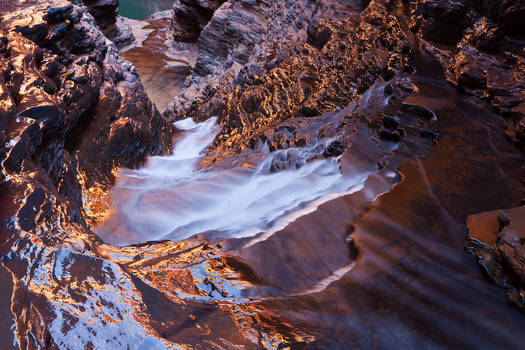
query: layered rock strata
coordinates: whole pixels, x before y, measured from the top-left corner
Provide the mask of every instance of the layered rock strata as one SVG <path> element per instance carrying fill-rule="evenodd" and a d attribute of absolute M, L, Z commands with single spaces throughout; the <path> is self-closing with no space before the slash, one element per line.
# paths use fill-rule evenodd
<path fill-rule="evenodd" d="M 88 229 L 89 215 L 82 203 L 89 200 L 89 194 L 112 185 L 117 167 L 138 167 L 149 154 L 164 154 L 171 149 L 173 126 L 163 119 L 146 95 L 134 67 L 120 57 L 116 46 L 103 35 L 88 8 L 58 0 L 12 8 L 2 8 L 0 67 L 1 104 L 0 124 L 2 131 L 0 144 L 2 209 L 1 221 L 3 265 L 13 274 L 14 292 L 12 309 L 16 319 L 16 339 L 19 347 L 67 347 L 70 340 L 52 335 L 53 319 L 66 317 L 64 306 L 55 297 L 58 290 L 43 290 L 39 278 L 57 281 L 63 278 L 56 269 L 48 270 L 50 261 L 59 262 L 62 256 L 72 263 L 75 259 L 86 266 L 84 270 L 99 270 L 102 286 L 113 283 L 103 277 L 104 264 L 92 255 L 83 255 L 97 239 Z M 90 208 L 95 216 L 99 208 Z"/>
<path fill-rule="evenodd" d="M 173 18 L 171 24 L 171 33 L 175 41 L 186 42 L 195 42 L 199 37 L 202 30 L 208 23 L 216 11 L 225 0 L 212 0 L 198 1 L 176 0 L 173 6 Z"/>
<path fill-rule="evenodd" d="M 346 4 L 303 2 L 292 3 L 240 2 L 232 1 L 222 5 L 202 31 L 198 41 L 199 54 L 196 63 L 193 76 L 187 79 L 188 86 L 167 110 L 166 115 L 173 119 L 192 117 L 199 121 L 215 115 L 224 127 L 216 142 L 231 148 L 246 148 L 264 127 L 274 126 L 289 118 L 318 116 L 324 112 L 343 107 L 369 88 L 377 78 L 391 79 L 396 73 L 408 68 L 407 61 L 410 50 L 405 33 L 397 19 L 385 5 L 375 1 L 362 12 L 357 11 L 362 7 L 359 1 Z M 271 18 L 276 21 L 264 20 Z"/>

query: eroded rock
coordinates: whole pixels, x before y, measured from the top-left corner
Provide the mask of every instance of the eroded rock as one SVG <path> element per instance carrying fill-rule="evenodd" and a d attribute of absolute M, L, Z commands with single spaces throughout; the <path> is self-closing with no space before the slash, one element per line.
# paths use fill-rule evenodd
<path fill-rule="evenodd" d="M 335 4 L 306 2 L 280 3 L 261 1 L 250 3 L 230 1 L 225 3 L 216 11 L 198 39 L 199 53 L 193 76 L 187 79 L 188 86 L 167 109 L 165 115 L 174 120 L 189 116 L 201 121 L 211 116 L 217 116 L 223 129 L 216 140 L 214 147 L 221 146 L 232 150 L 249 147 L 250 139 L 255 138 L 264 128 L 274 126 L 287 119 L 297 117 L 314 117 L 331 110 L 344 107 L 357 96 L 365 91 L 378 79 L 392 79 L 394 72 L 401 72 L 409 62 L 404 54 L 409 46 L 398 20 L 382 2 L 372 1 L 363 11 L 363 3 L 351 1 L 345 4 Z M 271 24 L 262 18 L 276 18 Z"/>
<path fill-rule="evenodd" d="M 171 27 L 173 37 L 175 41 L 188 42 L 196 42 L 200 35 L 203 29 L 211 19 L 214 13 L 226 0 L 207 0 L 203 1 L 191 0 L 175 0 L 173 7 L 173 17 Z"/>
<path fill-rule="evenodd" d="M 17 340 L 20 347 L 71 347 L 70 329 L 53 333 L 51 324 L 58 313 L 82 325 L 82 315 L 76 313 L 86 299 L 69 299 L 71 308 L 67 312 L 57 298 L 53 303 L 47 296 L 54 294 L 26 281 L 42 278 L 58 288 L 63 278 L 86 282 L 89 276 L 105 275 L 104 279 L 90 280 L 95 284 L 110 285 L 109 277 L 123 272 L 115 264 L 113 272 L 104 271 L 104 263 L 100 258 L 90 256 L 91 244 L 99 240 L 89 230 L 90 215 L 101 210 L 84 204 L 89 202 L 90 188 L 107 188 L 112 185 L 117 167 L 135 167 L 143 163 L 147 154 L 165 154 L 170 150 L 173 126 L 160 115 L 146 95 L 134 67 L 120 57 L 117 48 L 104 36 L 87 8 L 62 0 L 42 3 L 22 5 L 3 15 L 0 27 L 3 48 L 0 59 L 0 91 L 1 95 L 0 124 L 2 131 L 0 150 L 3 206 L 0 227 L 3 239 L 0 243 L 3 264 L 12 273 L 15 281 L 12 310 L 16 312 Z M 47 271 L 53 260 L 72 263 L 66 278 L 57 271 L 66 265 Z M 96 337 L 82 339 L 82 346 L 93 346 Z M 24 251 L 40 251 L 37 255 L 25 255 Z M 63 296 L 69 292 L 67 288 L 62 290 Z M 106 302 L 99 294 L 99 302 Z"/>
<path fill-rule="evenodd" d="M 488 278 L 495 283 L 506 289 L 506 297 L 508 302 L 516 306 L 523 314 L 525 311 L 525 207 L 518 207 L 513 209 L 492 211 L 469 216 L 467 223 L 469 230 L 469 251 L 476 256 L 479 263 Z"/>

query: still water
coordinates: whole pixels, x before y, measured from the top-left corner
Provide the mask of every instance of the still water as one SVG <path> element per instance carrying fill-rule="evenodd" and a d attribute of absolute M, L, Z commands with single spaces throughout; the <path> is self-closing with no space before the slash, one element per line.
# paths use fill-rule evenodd
<path fill-rule="evenodd" d="M 132 10 L 136 18 L 147 18 L 147 19 L 129 21 L 135 27 L 134 32 L 137 42 L 131 47 L 124 48 L 121 55 L 134 64 L 138 71 L 147 94 L 161 112 L 166 108 L 183 87 L 184 80 L 191 72 L 191 67 L 189 62 L 177 56 L 169 55 L 170 46 L 169 39 L 170 35 L 171 11 L 155 12 L 160 9 L 169 8 L 173 0 L 168 1 L 162 0 L 147 2 L 140 2 L 136 0 L 121 0 L 120 6 Z M 126 12 L 121 12 L 122 16 L 127 16 Z"/>
<path fill-rule="evenodd" d="M 138 20 L 143 20 L 147 18 L 151 15 L 157 12 L 162 11 L 168 10 L 172 8 L 174 0 L 120 0 L 119 7 L 119 14 L 125 17 Z"/>

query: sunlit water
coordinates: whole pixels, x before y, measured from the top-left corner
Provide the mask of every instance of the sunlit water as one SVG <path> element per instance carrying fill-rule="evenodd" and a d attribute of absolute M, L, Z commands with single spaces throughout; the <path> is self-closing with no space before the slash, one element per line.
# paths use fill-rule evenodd
<path fill-rule="evenodd" d="M 110 195 L 114 209 L 109 217 L 97 230 L 98 235 L 109 243 L 123 245 L 164 239 L 181 240 L 199 233 L 207 233 L 226 238 L 254 236 L 259 233 L 272 232 L 298 217 L 314 210 L 320 204 L 333 198 L 334 194 L 350 193 L 361 188 L 367 174 L 348 177 L 341 175 L 338 158 L 324 158 L 310 162 L 304 160 L 324 151 L 323 143 L 332 142 L 329 138 L 305 147 L 269 152 L 264 145 L 261 151 L 266 153 L 265 158 L 256 168 L 202 169 L 198 167 L 204 150 L 213 140 L 219 130 L 215 123 L 215 117 L 207 121 L 198 124 L 189 119 L 177 122 L 176 126 L 186 132 L 177 142 L 172 155 L 161 157 L 152 157 L 144 168 L 137 170 L 125 170 L 120 173 L 117 184 Z M 293 156 L 295 167 L 275 172 L 271 171 L 272 162 L 289 159 Z"/>

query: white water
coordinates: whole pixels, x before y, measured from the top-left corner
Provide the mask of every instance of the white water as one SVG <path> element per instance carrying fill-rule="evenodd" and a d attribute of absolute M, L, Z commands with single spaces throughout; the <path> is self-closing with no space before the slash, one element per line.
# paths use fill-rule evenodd
<path fill-rule="evenodd" d="M 152 157 L 144 168 L 137 170 L 123 170 L 111 195 L 114 210 L 107 221 L 97 228 L 97 234 L 108 243 L 123 245 L 164 239 L 179 240 L 204 232 L 226 238 L 248 237 L 265 232 L 258 240 L 271 235 L 295 219 L 312 211 L 319 205 L 333 198 L 359 189 L 366 178 L 367 173 L 352 178 L 342 177 L 338 159 L 323 159 L 307 162 L 305 158 L 322 153 L 325 148 L 319 146 L 332 140 L 322 140 L 319 144 L 270 152 L 265 147 L 265 158 L 256 169 L 239 168 L 214 170 L 210 169 L 198 169 L 203 150 L 211 143 L 219 130 L 213 118 L 203 123 L 195 123 L 189 119 L 177 122 L 176 126 L 186 132 L 177 142 L 172 155 L 161 157 Z M 292 156 L 297 166 L 273 173 L 269 172 L 272 162 L 289 160 Z"/>

